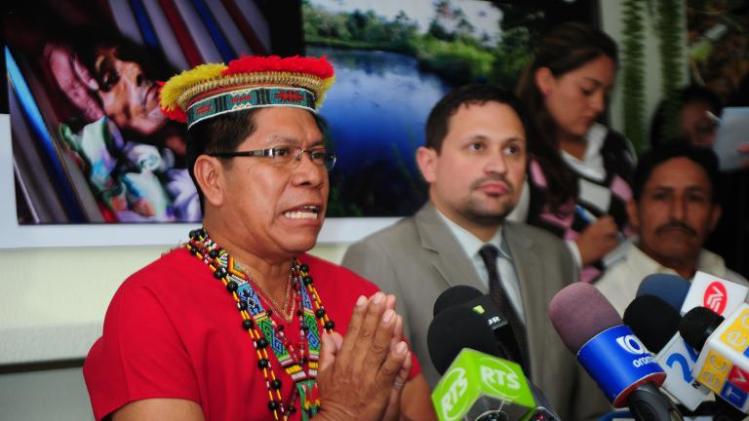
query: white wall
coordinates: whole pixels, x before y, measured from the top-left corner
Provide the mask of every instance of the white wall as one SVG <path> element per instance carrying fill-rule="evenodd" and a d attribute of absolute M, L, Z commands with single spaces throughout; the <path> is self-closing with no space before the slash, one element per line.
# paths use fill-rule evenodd
<path fill-rule="evenodd" d="M 11 421 L 80 421 L 93 420 L 93 415 L 90 407 L 80 368 L 61 369 L 0 375 L 0 419 Z"/>

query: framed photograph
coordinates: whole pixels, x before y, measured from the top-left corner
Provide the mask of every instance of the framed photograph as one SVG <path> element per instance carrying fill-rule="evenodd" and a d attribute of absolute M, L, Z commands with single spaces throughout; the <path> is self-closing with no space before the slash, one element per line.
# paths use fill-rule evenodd
<path fill-rule="evenodd" d="M 11 1 L 1 6 L 4 32 L 3 55 L 8 84 L 2 99 L 8 101 L 0 120 L 0 195 L 0 247 L 81 246 L 143 244 L 177 244 L 200 219 L 199 201 L 184 164 L 185 127 L 166 121 L 157 108 L 157 83 L 179 71 L 204 62 L 226 62 L 242 54 L 325 55 L 336 67 L 337 81 L 320 112 L 329 124 L 328 137 L 340 160 L 330 175 L 331 189 L 328 217 L 318 240 L 323 243 L 344 243 L 354 241 L 416 211 L 426 200 L 426 189 L 414 161 L 415 150 L 424 143 L 424 124 L 433 105 L 452 88 L 468 82 L 490 82 L 512 89 L 530 54 L 535 35 L 556 21 L 575 19 L 589 21 L 597 15 L 593 0 L 534 2 L 459 0 L 370 1 L 356 0 L 201 0 L 179 1 L 135 0 L 41 0 L 34 2 Z"/>
<path fill-rule="evenodd" d="M 492 83 L 512 90 L 522 70 L 528 62 L 535 38 L 548 27 L 560 21 L 574 19 L 589 22 L 598 16 L 592 1 L 562 1 L 528 2 L 459 0 L 380 0 L 376 2 L 360 0 L 304 0 L 301 5 L 306 54 L 327 56 L 337 70 L 336 84 L 327 97 L 321 113 L 329 125 L 331 139 L 340 161 L 331 173 L 331 194 L 329 216 L 398 217 L 413 214 L 426 200 L 426 189 L 415 162 L 416 148 L 425 144 L 424 128 L 430 111 L 437 101 L 454 87 L 469 83 Z"/>
<path fill-rule="evenodd" d="M 14 1 L 3 4 L 3 55 L 8 84 L 4 91 L 8 115 L 0 119 L 0 167 L 3 171 L 0 192 L 5 199 L 0 204 L 0 226 L 4 233 L 0 247 L 145 244 L 174 244 L 186 238 L 187 232 L 201 220 L 199 199 L 185 164 L 185 126 L 167 120 L 158 107 L 158 84 L 177 72 L 207 62 L 226 62 L 245 54 L 272 54 L 272 34 L 264 11 L 253 1 L 236 0 L 154 1 L 42 0 L 33 2 Z"/>

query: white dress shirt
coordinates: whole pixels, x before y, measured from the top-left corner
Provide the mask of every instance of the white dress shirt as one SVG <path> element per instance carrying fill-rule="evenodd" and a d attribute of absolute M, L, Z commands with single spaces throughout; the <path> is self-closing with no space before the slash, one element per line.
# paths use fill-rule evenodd
<path fill-rule="evenodd" d="M 620 315 L 623 315 L 624 311 L 635 298 L 641 282 L 646 276 L 656 273 L 678 274 L 672 269 L 664 266 L 655 261 L 636 246 L 632 245 L 627 252 L 624 258 L 608 269 L 595 285 L 599 290 L 611 303 Z M 702 249 L 698 258 L 697 270 L 723 278 L 733 282 L 747 285 L 747 280 L 740 275 L 726 268 L 723 259 L 719 256 L 707 250 Z"/>
<path fill-rule="evenodd" d="M 502 241 L 502 233 L 501 226 L 490 240 L 485 243 L 474 235 L 445 216 L 437 209 L 437 214 L 442 218 L 460 245 L 463 250 L 470 259 L 480 279 L 486 288 L 484 293 L 488 293 L 489 289 L 489 276 L 488 271 L 479 253 L 480 249 L 486 244 L 491 244 L 495 246 L 499 249 L 497 265 L 502 285 L 505 290 L 510 301 L 517 313 L 521 321 L 525 323 L 524 313 L 517 276 L 513 265 L 512 258 L 507 248 L 506 243 Z"/>

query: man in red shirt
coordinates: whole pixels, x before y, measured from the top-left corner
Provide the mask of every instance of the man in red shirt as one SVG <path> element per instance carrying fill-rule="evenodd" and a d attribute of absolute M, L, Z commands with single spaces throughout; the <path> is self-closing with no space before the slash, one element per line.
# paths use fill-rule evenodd
<path fill-rule="evenodd" d="M 428 387 L 402 338 L 402 319 L 394 310 L 395 297 L 378 292 L 375 286 L 347 270 L 305 254 L 315 243 L 324 218 L 329 189 L 327 172 L 335 162 L 335 156 L 325 148 L 315 110 L 333 78 L 333 67 L 323 59 L 304 58 L 250 57 L 222 65 L 204 65 L 170 79 L 161 91 L 161 105 L 168 116 L 188 122 L 188 164 L 203 205 L 203 227 L 190 233 L 189 241 L 131 276 L 117 291 L 106 314 L 103 336 L 93 346 L 83 368 L 96 419 L 223 420 L 307 419 L 314 417 L 323 420 L 363 419 L 434 418 Z"/>

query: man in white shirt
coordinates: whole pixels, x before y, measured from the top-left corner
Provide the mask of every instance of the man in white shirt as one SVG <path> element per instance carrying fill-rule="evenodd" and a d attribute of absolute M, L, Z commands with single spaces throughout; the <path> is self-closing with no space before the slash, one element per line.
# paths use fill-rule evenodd
<path fill-rule="evenodd" d="M 582 373 L 573 356 L 562 344 L 547 315 L 548 303 L 555 293 L 570 282 L 578 279 L 577 269 L 564 242 L 548 232 L 523 224 L 509 222 L 505 219 L 518 202 L 525 176 L 527 159 L 526 144 L 529 123 L 519 102 L 511 93 L 486 85 L 469 85 L 452 91 L 435 106 L 427 121 L 425 146 L 418 149 L 416 159 L 420 170 L 429 187 L 429 202 L 415 214 L 349 247 L 342 264 L 379 285 L 383 290 L 396 295 L 399 314 L 403 315 L 404 330 L 422 364 L 422 371 L 432 387 L 440 378 L 430 361 L 426 338 L 436 297 L 453 285 L 469 285 L 491 295 L 513 327 L 527 375 L 545 394 L 562 419 L 585 420 L 606 411 L 609 407 L 602 394 L 587 375 Z"/>
<path fill-rule="evenodd" d="M 702 248 L 707 236 L 716 226 L 722 211 L 717 199 L 718 160 L 711 149 L 692 147 L 684 142 L 673 142 L 654 148 L 641 156 L 633 182 L 633 200 L 628 203 L 629 220 L 638 237 L 623 259 L 607 270 L 596 285 L 621 314 L 636 296 L 636 292 L 643 278 L 654 273 L 673 273 L 691 281 L 697 270 L 740 283 L 747 283 L 744 278 L 725 267 L 723 260 L 720 256 Z"/>

